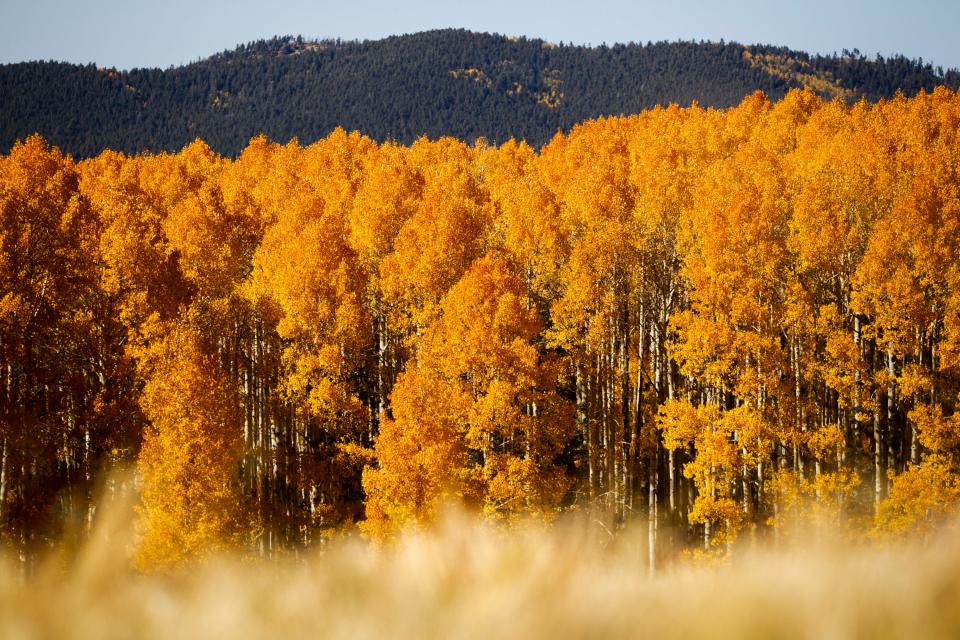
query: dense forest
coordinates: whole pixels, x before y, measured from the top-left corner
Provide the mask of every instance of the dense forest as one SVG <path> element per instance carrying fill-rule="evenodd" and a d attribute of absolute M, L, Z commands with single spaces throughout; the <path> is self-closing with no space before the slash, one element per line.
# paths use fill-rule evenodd
<path fill-rule="evenodd" d="M 345 529 L 384 539 L 400 528 L 429 522 L 448 499 L 501 523 L 585 511 L 614 531 L 634 521 L 648 522 L 650 562 L 663 556 L 663 539 L 708 553 L 727 553 L 741 540 L 789 536 L 810 522 L 875 536 L 924 533 L 955 509 L 960 489 L 960 94 L 944 90 L 854 106 L 797 89 L 774 103 L 758 92 L 730 110 L 669 107 L 582 123 L 538 150 L 512 141 L 500 146 L 421 138 L 408 147 L 338 130 L 308 147 L 255 138 L 235 161 L 218 155 L 199 139 L 175 154 L 129 156 L 112 150 L 79 163 L 34 135 L 0 159 L 0 540 L 16 549 L 42 548 L 69 524 L 94 519 L 96 487 L 109 470 L 135 462 L 142 499 L 138 558 L 143 566 L 180 562 L 215 548 L 244 548 L 267 554 L 311 546 Z"/>
<path fill-rule="evenodd" d="M 283 142 L 295 137 L 304 145 L 326 136 L 339 126 L 362 133 L 376 140 L 409 144 L 423 134 L 431 137 L 452 136 L 471 143 L 479 136 L 494 144 L 521 138 L 538 147 L 580 122 L 601 116 L 633 114 L 657 105 L 700 103 L 703 107 L 731 107 L 758 89 L 777 101 L 792 88 L 810 87 L 822 97 L 873 100 L 893 97 L 898 90 L 909 96 L 942 84 L 955 90 L 960 86 L 960 73 L 900 57 L 867 59 L 857 51 L 830 56 L 814 56 L 782 48 L 724 43 L 675 42 L 586 47 L 446 29 L 367 42 L 313 41 L 289 37 L 257 42 L 178 68 L 118 70 L 51 62 L 0 65 L 0 152 L 8 152 L 14 142 L 35 132 L 74 157 L 90 157 L 108 148 L 127 153 L 177 151 L 199 136 L 217 153 L 234 157 L 258 134 Z"/>

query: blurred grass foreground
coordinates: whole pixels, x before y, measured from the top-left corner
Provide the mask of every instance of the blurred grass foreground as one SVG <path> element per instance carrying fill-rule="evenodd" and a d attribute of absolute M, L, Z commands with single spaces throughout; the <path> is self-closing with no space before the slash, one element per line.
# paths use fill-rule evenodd
<path fill-rule="evenodd" d="M 0 638 L 662 638 L 960 638 L 960 539 L 953 530 L 910 543 L 842 542 L 819 531 L 790 543 L 745 545 L 721 560 L 698 560 L 682 555 L 650 576 L 644 530 L 626 531 L 614 537 L 587 516 L 546 525 L 513 526 L 508 531 L 453 511 L 432 529 L 406 533 L 390 546 L 375 545 L 355 535 L 336 540 L 307 556 L 272 559 L 220 556 L 173 572 L 144 574 L 134 568 L 129 556 L 134 537 L 132 501 L 118 500 L 96 517 L 92 531 L 72 547 L 67 541 L 28 571 L 16 556 L 0 559 Z"/>

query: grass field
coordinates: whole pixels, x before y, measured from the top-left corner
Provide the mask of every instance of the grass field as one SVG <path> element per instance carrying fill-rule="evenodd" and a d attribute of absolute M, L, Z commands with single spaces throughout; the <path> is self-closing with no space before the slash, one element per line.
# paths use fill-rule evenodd
<path fill-rule="evenodd" d="M 573 520 L 548 529 L 533 526 L 511 531 L 499 530 L 453 514 L 434 530 L 407 535 L 390 547 L 376 547 L 355 538 L 338 541 L 308 557 L 274 560 L 218 558 L 180 573 L 143 575 L 132 570 L 126 554 L 132 538 L 128 509 L 103 516 L 89 541 L 76 550 L 50 554 L 30 576 L 24 577 L 18 563 L 9 557 L 0 569 L 0 638 L 645 638 L 960 638 L 960 539 L 946 535 L 921 546 L 836 545 L 739 550 L 722 562 L 673 561 L 649 577 L 644 532 L 623 535 L 615 541 L 585 520 Z"/>

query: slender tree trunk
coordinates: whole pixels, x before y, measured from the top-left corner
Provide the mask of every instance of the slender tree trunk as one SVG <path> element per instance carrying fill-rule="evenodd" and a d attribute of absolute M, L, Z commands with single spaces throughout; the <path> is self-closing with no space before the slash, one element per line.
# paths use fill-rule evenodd
<path fill-rule="evenodd" d="M 8 442 L 4 437 L 2 445 L 2 453 L 0 453 L 0 526 L 4 524 L 6 499 L 7 479 Z"/>
<path fill-rule="evenodd" d="M 764 498 L 763 477 L 763 464 L 762 459 L 757 463 L 756 470 L 756 501 L 757 508 L 760 513 L 764 512 L 763 503 Z M 758 448 L 760 444 L 760 441 L 758 437 Z"/>
<path fill-rule="evenodd" d="M 588 411 L 588 398 L 590 391 L 589 377 L 585 373 L 579 362 L 576 366 L 577 422 L 582 431 L 586 447 L 586 452 L 588 471 L 588 491 L 591 502 L 595 497 L 594 444 L 592 438 L 593 431 L 590 422 Z"/>
<path fill-rule="evenodd" d="M 628 507 L 632 513 L 635 502 L 634 498 L 635 486 L 639 472 L 638 464 L 640 455 L 641 437 L 643 426 L 643 380 L 645 345 L 645 328 L 641 324 L 638 345 L 638 352 L 636 386 L 634 394 L 635 401 L 633 427 L 630 432 L 629 441 L 626 445 L 629 457 L 628 482 Z M 644 317 L 641 309 L 640 318 Z"/>
<path fill-rule="evenodd" d="M 744 461 L 741 470 L 742 504 L 742 508 L 745 518 L 749 519 L 751 511 L 751 495 L 748 466 Z M 745 448 L 741 450 L 743 455 L 747 454 Z"/>
<path fill-rule="evenodd" d="M 881 423 L 880 412 L 878 408 L 874 415 L 873 426 L 874 448 L 874 459 L 875 481 L 874 494 L 875 506 L 878 506 L 882 499 L 883 487 L 882 453 L 883 447 L 881 432 Z"/>
<path fill-rule="evenodd" d="M 796 336 L 796 329 L 792 330 L 792 357 L 794 373 L 795 398 L 797 427 L 804 433 L 807 431 L 801 396 L 800 346 Z M 804 473 L 804 462 L 802 454 L 798 452 L 797 459 L 797 466 L 800 476 L 803 477 Z"/>
<path fill-rule="evenodd" d="M 648 553 L 649 575 L 653 577 L 656 571 L 656 552 L 658 528 L 657 497 L 657 493 L 656 488 L 658 483 L 657 464 L 658 455 L 656 449 L 649 466 L 648 477 Z"/>
<path fill-rule="evenodd" d="M 911 464 L 915 465 L 919 463 L 919 447 L 917 429 L 915 424 L 911 420 L 910 427 L 910 460 Z M 917 393 L 914 394 L 913 406 L 916 407 L 917 403 Z"/>
<path fill-rule="evenodd" d="M 704 525 L 704 535 L 703 540 L 704 550 L 709 550 L 711 541 L 711 521 L 708 519 L 706 519 Z"/>
<path fill-rule="evenodd" d="M 676 512 L 676 501 L 675 462 L 675 449 L 669 449 L 667 462 L 668 466 L 669 500 L 669 517 L 673 518 Z"/>
<path fill-rule="evenodd" d="M 627 488 L 630 473 L 631 409 L 630 367 L 630 335 L 629 308 L 625 299 L 623 305 L 619 354 L 620 368 L 621 398 L 621 429 L 617 438 L 619 455 L 618 456 L 620 495 L 618 501 L 621 520 L 627 518 Z"/>
<path fill-rule="evenodd" d="M 886 353 L 887 364 L 888 382 L 886 393 L 886 428 L 888 449 L 886 459 L 885 470 L 890 468 L 892 459 L 894 462 L 894 466 L 899 467 L 902 462 L 904 446 L 903 445 L 903 434 L 902 430 L 898 430 L 900 443 L 900 455 L 894 460 L 894 452 L 890 451 L 889 448 L 893 446 L 893 438 L 895 418 L 896 400 L 895 369 L 895 361 L 892 351 L 888 349 Z"/>

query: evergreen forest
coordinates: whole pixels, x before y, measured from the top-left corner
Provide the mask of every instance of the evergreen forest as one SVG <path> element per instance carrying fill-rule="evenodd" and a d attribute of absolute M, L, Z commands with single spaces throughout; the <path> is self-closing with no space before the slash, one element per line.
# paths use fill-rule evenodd
<path fill-rule="evenodd" d="M 773 46 L 746 46 L 733 42 L 657 42 L 583 46 L 446 29 L 361 42 L 280 37 L 251 43 L 177 68 L 127 70 L 45 61 L 0 65 L 0 152 L 7 153 L 15 142 L 35 133 L 76 158 L 92 157 L 107 149 L 125 152 L 177 152 L 199 136 L 218 154 L 235 157 L 260 133 L 283 144 L 294 138 L 306 146 L 341 128 L 358 131 L 377 141 L 410 144 L 420 137 L 455 137 L 471 144 L 479 137 L 494 145 L 521 138 L 537 148 L 583 121 L 603 116 L 629 115 L 672 103 L 721 108 L 733 107 L 758 89 L 777 101 L 791 89 L 809 87 L 825 99 L 841 98 L 849 102 L 893 97 L 899 90 L 908 96 L 943 85 L 953 90 L 960 88 L 960 73 L 901 56 L 868 58 L 856 50 L 818 56 Z"/>

